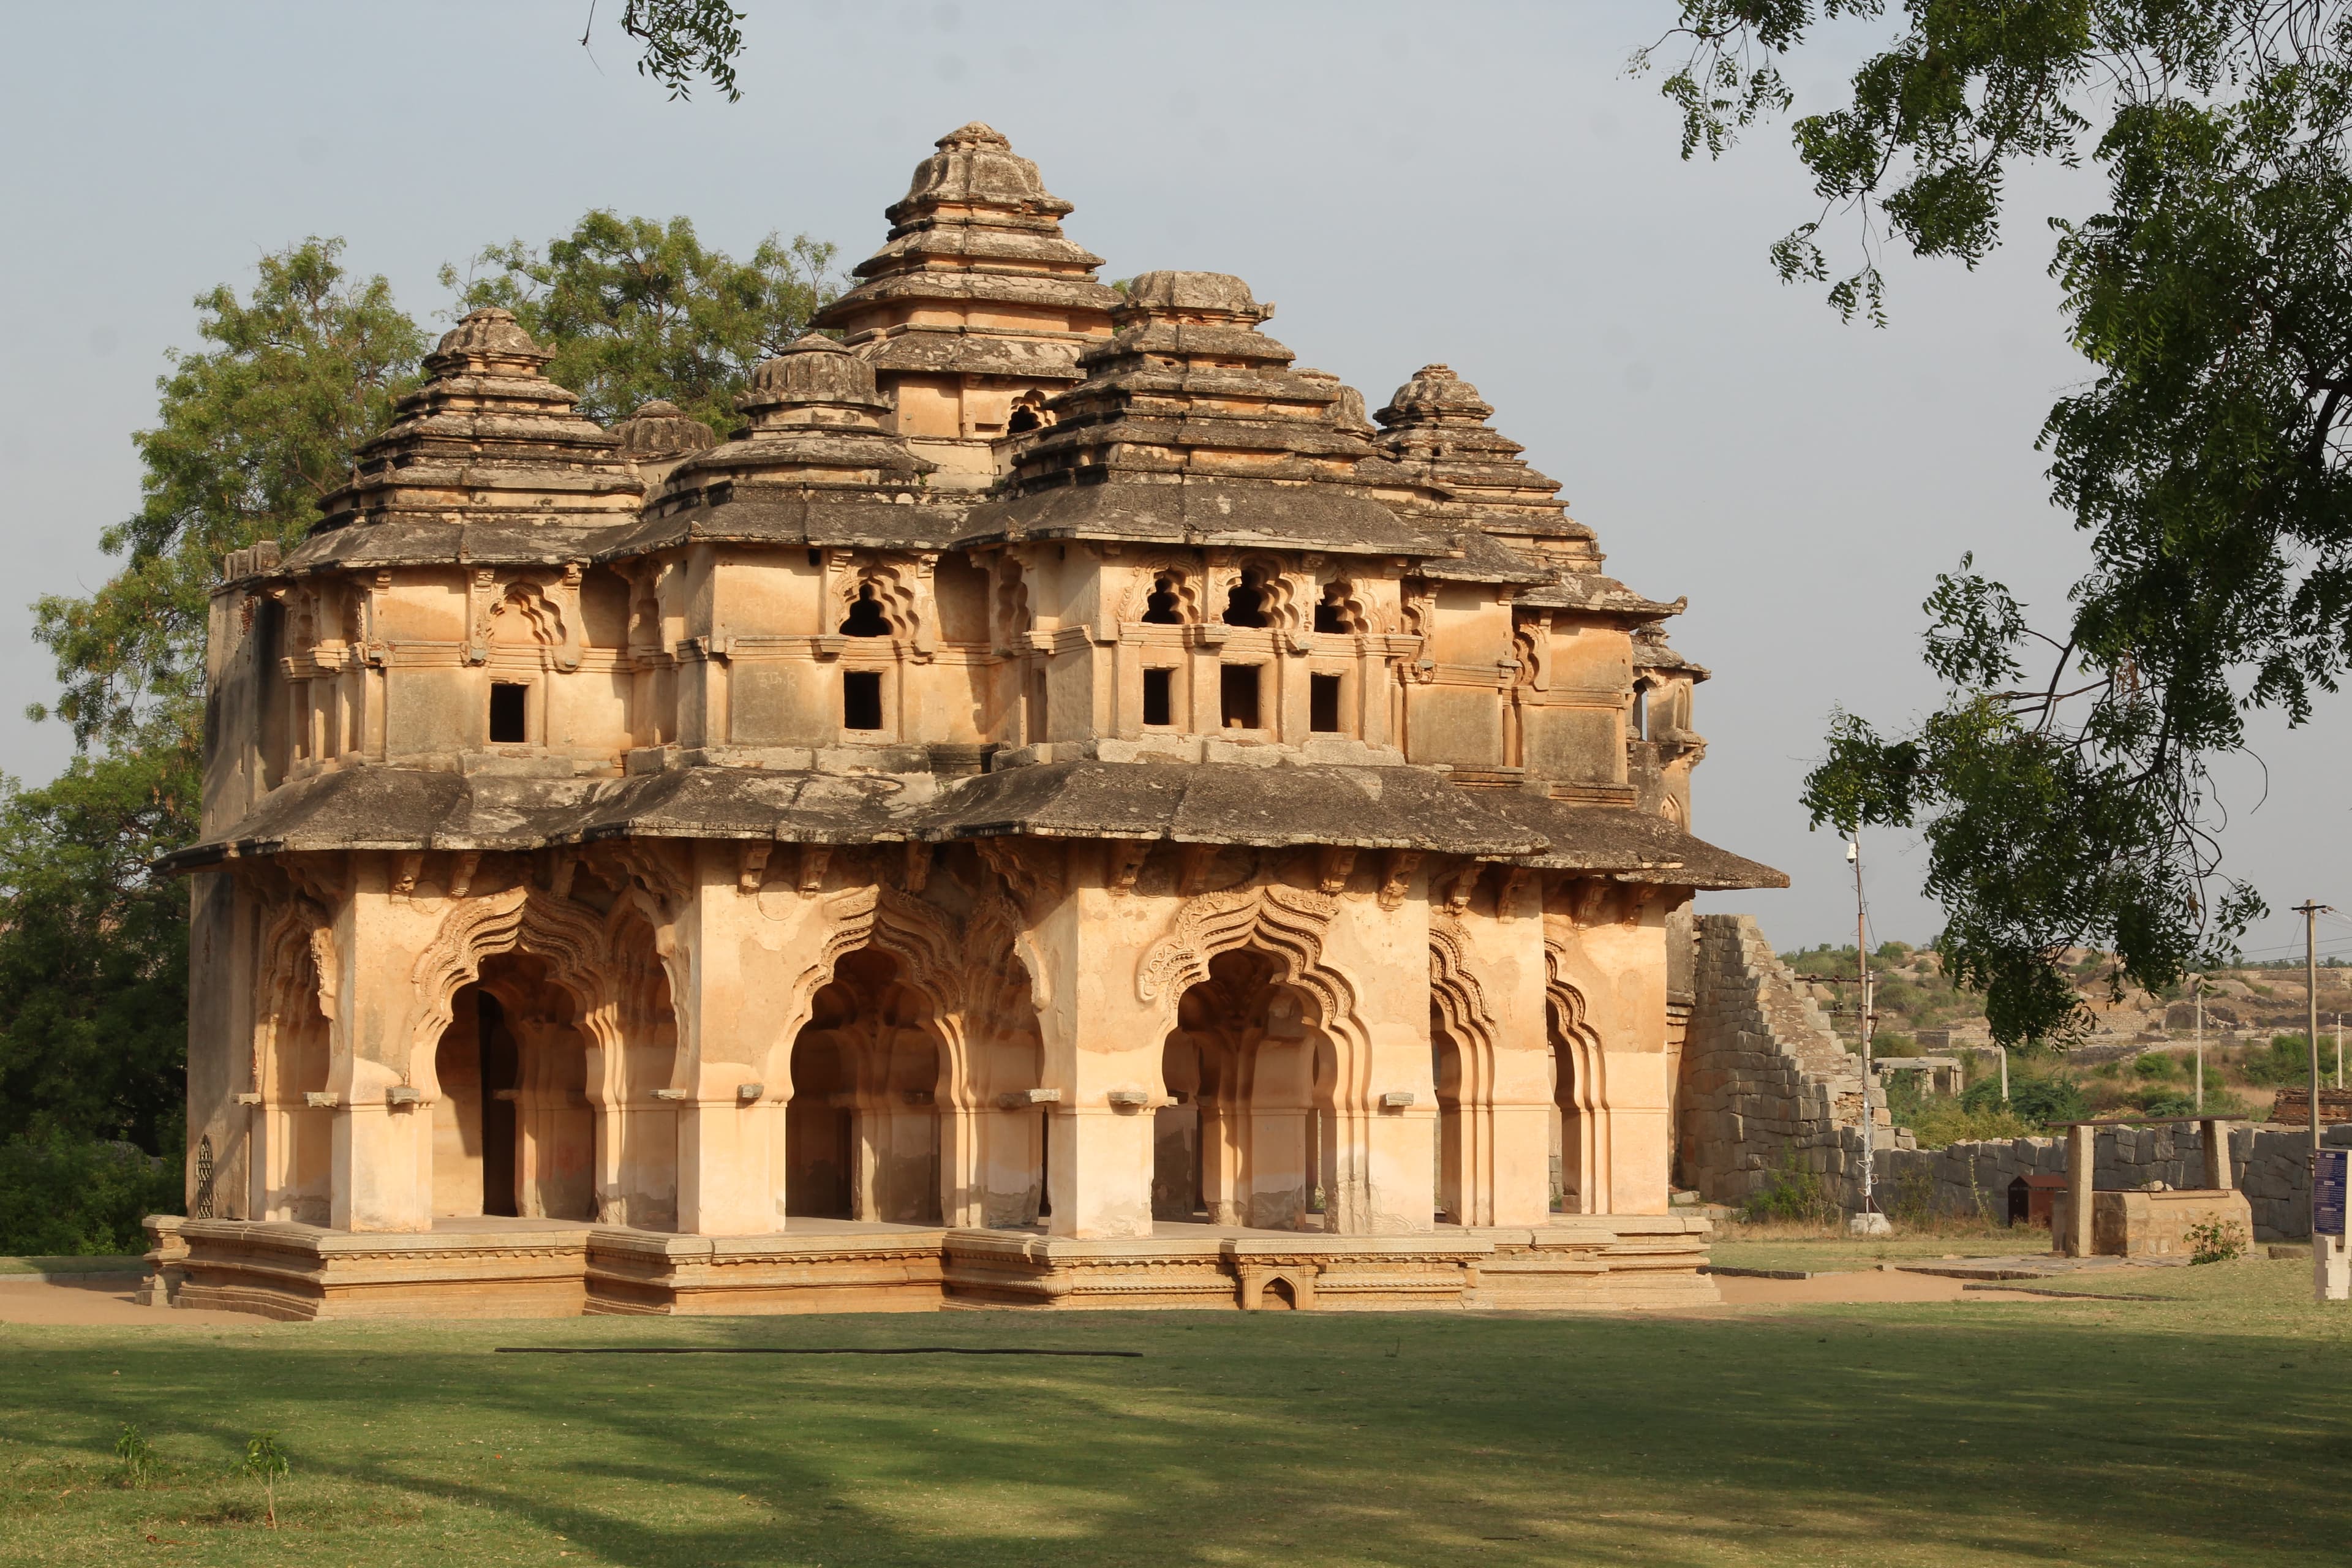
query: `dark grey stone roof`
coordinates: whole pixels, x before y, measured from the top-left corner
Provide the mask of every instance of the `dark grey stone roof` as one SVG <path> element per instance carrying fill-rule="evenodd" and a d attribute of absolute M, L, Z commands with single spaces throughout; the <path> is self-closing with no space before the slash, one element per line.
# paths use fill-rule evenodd
<path fill-rule="evenodd" d="M 1628 809 L 1567 805 L 1520 791 L 1457 789 L 1435 771 L 1416 767 L 1071 763 L 1040 764 L 951 781 L 923 774 L 849 774 L 699 766 L 624 779 L 547 779 L 378 766 L 332 772 L 280 787 L 236 826 L 164 858 L 163 868 L 184 872 L 254 856 L 348 849 L 520 851 L 624 837 L 860 844 L 1002 837 L 1138 839 L 1267 847 L 1330 845 L 1468 855 L 1669 885 L 1716 889 L 1786 886 L 1785 876 L 1694 838 L 1660 818 Z"/>

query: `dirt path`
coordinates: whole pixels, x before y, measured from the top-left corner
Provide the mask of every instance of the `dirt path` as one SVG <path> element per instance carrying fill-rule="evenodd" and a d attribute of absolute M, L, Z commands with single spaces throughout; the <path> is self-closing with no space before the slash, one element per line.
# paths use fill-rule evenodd
<path fill-rule="evenodd" d="M 140 1306 L 133 1298 L 136 1277 L 125 1276 L 119 1281 L 58 1283 L 17 1280 L 0 1276 L 0 1323 L 38 1325 L 167 1327 L 229 1324 L 252 1326 L 266 1321 L 248 1314 L 211 1310 L 156 1309 Z"/>

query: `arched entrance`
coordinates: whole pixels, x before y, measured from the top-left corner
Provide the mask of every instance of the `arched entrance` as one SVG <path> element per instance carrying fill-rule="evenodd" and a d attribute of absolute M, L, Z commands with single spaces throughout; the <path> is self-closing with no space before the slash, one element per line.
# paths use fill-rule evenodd
<path fill-rule="evenodd" d="M 247 1214 L 256 1218 L 325 1226 L 331 1225 L 333 1110 L 327 1100 L 331 1062 L 331 1026 L 318 1003 L 318 973 L 306 924 L 289 920 L 278 926 L 257 1063 L 260 1106 L 259 1134 L 252 1163 Z"/>
<path fill-rule="evenodd" d="M 813 999 L 810 1016 L 794 1041 L 791 1058 L 792 1092 L 786 1113 L 786 1215 L 910 1224 L 940 1224 L 942 1212 L 941 1140 L 944 1054 L 929 1005 L 904 979 L 899 960 L 878 947 L 867 946 L 845 954 Z"/>
<path fill-rule="evenodd" d="M 1558 986 L 1546 1005 L 1551 1075 L 1552 1168 L 1552 1206 L 1559 1212 L 1573 1214 L 1605 1212 L 1606 1203 L 1599 1184 L 1598 1091 L 1593 1051 L 1580 1026 L 1580 1007 L 1573 997 L 1564 1003 Z"/>
<path fill-rule="evenodd" d="M 457 990 L 434 1059 L 440 1093 L 434 1109 L 434 1214 L 445 1217 L 495 1215 L 592 1220 L 597 1218 L 596 1115 L 588 1097 L 590 1041 L 575 1022 L 572 998 L 547 978 L 545 963 L 516 951 L 485 959 L 478 978 Z"/>
<path fill-rule="evenodd" d="M 1452 1037 L 1437 1007 L 1432 1005 L 1430 1022 L 1433 1080 L 1438 1110 L 1437 1137 L 1434 1142 L 1433 1208 L 1441 1223 L 1467 1224 L 1474 1179 L 1468 1163 L 1464 1110 L 1464 1058 L 1459 1044 Z"/>
<path fill-rule="evenodd" d="M 1316 1022 L 1313 998 L 1281 981 L 1281 961 L 1251 948 L 1237 948 L 1211 958 L 1206 977 L 1187 989 L 1179 1002 L 1177 1026 L 1163 1046 L 1163 1073 L 1171 1091 L 1189 1096 L 1193 1117 L 1162 1124 L 1155 1152 L 1154 1209 L 1157 1218 L 1199 1214 L 1212 1224 L 1290 1230 L 1322 1228 L 1316 1195 L 1335 1182 L 1332 1141 L 1336 1052 Z"/>

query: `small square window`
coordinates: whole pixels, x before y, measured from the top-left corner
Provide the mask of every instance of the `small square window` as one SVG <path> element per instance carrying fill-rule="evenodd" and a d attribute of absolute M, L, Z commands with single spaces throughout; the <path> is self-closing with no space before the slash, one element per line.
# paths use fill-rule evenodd
<path fill-rule="evenodd" d="M 1256 730 L 1260 727 L 1260 695 L 1262 665 L 1225 665 L 1221 667 L 1221 716 L 1223 729 Z"/>
<path fill-rule="evenodd" d="M 844 708 L 844 728 L 852 731 L 875 731 L 883 729 L 882 677 L 880 671 L 848 671 L 843 677 Z"/>
<path fill-rule="evenodd" d="M 1167 726 L 1172 724 L 1172 670 L 1168 668 L 1147 668 L 1142 671 L 1142 722 L 1148 726 Z"/>
<path fill-rule="evenodd" d="M 527 742 L 527 720 L 528 685 L 520 683 L 494 682 L 490 689 L 488 721 L 488 739 L 492 743 L 508 744 Z"/>
<path fill-rule="evenodd" d="M 1337 674 L 1312 674 L 1310 678 L 1310 730 L 1315 732 L 1336 733 L 1341 731 L 1341 676 Z"/>

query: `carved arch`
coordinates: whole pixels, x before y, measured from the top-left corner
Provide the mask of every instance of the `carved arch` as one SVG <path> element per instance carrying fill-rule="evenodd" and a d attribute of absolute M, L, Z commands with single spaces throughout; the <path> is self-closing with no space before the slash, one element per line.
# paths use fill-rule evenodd
<path fill-rule="evenodd" d="M 1213 617 L 1222 617 L 1230 594 L 1244 585 L 1245 576 L 1253 577 L 1265 597 L 1265 629 L 1294 641 L 1311 634 L 1312 615 L 1301 606 L 1319 592 L 1312 580 L 1288 569 L 1279 556 L 1252 551 L 1218 563 L 1211 574 L 1213 586 L 1210 605 Z"/>
<path fill-rule="evenodd" d="M 314 1005 L 331 1033 L 340 1008 L 335 978 L 336 954 L 331 917 L 323 907 L 305 896 L 286 898 L 264 930 L 260 945 L 262 959 L 262 1001 L 251 1043 L 250 1084 L 254 1091 L 268 1094 L 273 1088 L 268 1070 L 282 1035 L 295 1024 L 304 1005 Z"/>
<path fill-rule="evenodd" d="M 1354 983 L 1322 960 L 1323 935 L 1341 907 L 1338 897 L 1260 879 L 1245 887 L 1199 895 L 1186 901 L 1169 934 L 1145 951 L 1138 963 L 1136 985 L 1139 1001 L 1157 1005 L 1162 1016 L 1158 1033 L 1164 1035 L 1177 1026 L 1179 1005 L 1186 990 L 1208 978 L 1210 961 L 1223 952 L 1246 947 L 1273 957 L 1279 967 L 1278 982 L 1308 995 L 1319 1011 L 1318 1026 L 1332 1041 L 1339 1069 L 1334 1106 L 1340 1110 L 1360 1110 L 1370 1100 L 1370 1039 L 1358 1007 Z"/>
<path fill-rule="evenodd" d="M 585 905 L 537 894 L 528 883 L 484 898 L 455 901 L 433 942 L 420 953 L 412 972 L 413 989 L 425 1000 L 412 1037 L 411 1072 L 430 1079 L 434 1050 L 451 1021 L 457 992 L 478 978 L 485 960 L 502 952 L 520 952 L 548 963 L 550 980 L 572 998 L 580 1026 L 610 1056 L 624 1044 L 616 956 L 615 928 L 629 917 L 626 903 L 615 904 L 613 914 L 602 918 Z"/>
<path fill-rule="evenodd" d="M 1597 1033 L 1587 1021 L 1585 998 L 1566 974 L 1567 952 L 1563 943 L 1548 938 L 1545 946 L 1548 1029 L 1571 1076 L 1571 1108 L 1580 1120 L 1578 1190 L 1586 1212 L 1609 1212 L 1606 1175 L 1609 1166 L 1605 1056 Z"/>
<path fill-rule="evenodd" d="M 1202 574 L 1196 563 L 1170 554 L 1160 554 L 1139 562 L 1118 606 L 1117 622 L 1123 624 L 1141 622 L 1162 579 L 1168 580 L 1168 590 L 1176 597 L 1176 613 L 1182 625 L 1198 625 L 1204 619 L 1201 599 Z"/>
<path fill-rule="evenodd" d="M 817 992 L 831 980 L 841 958 L 869 943 L 901 961 L 903 982 L 926 1000 L 929 1023 L 941 1047 L 949 1092 L 954 1103 L 967 1103 L 971 1094 L 971 1066 L 968 1047 L 963 945 L 955 924 L 935 906 L 893 889 L 877 884 L 843 890 L 824 900 L 828 928 L 818 952 L 793 980 L 782 1024 L 767 1048 L 762 1079 L 786 1103 L 793 1097 L 792 1049 L 812 1016 Z"/>
<path fill-rule="evenodd" d="M 909 557 L 888 556 L 857 559 L 837 551 L 833 557 L 827 615 L 822 631 L 831 635 L 849 620 L 861 598 L 870 599 L 890 628 L 892 642 L 912 648 L 919 658 L 927 658 L 936 647 L 936 629 L 927 611 L 930 587 L 930 562 Z"/>

